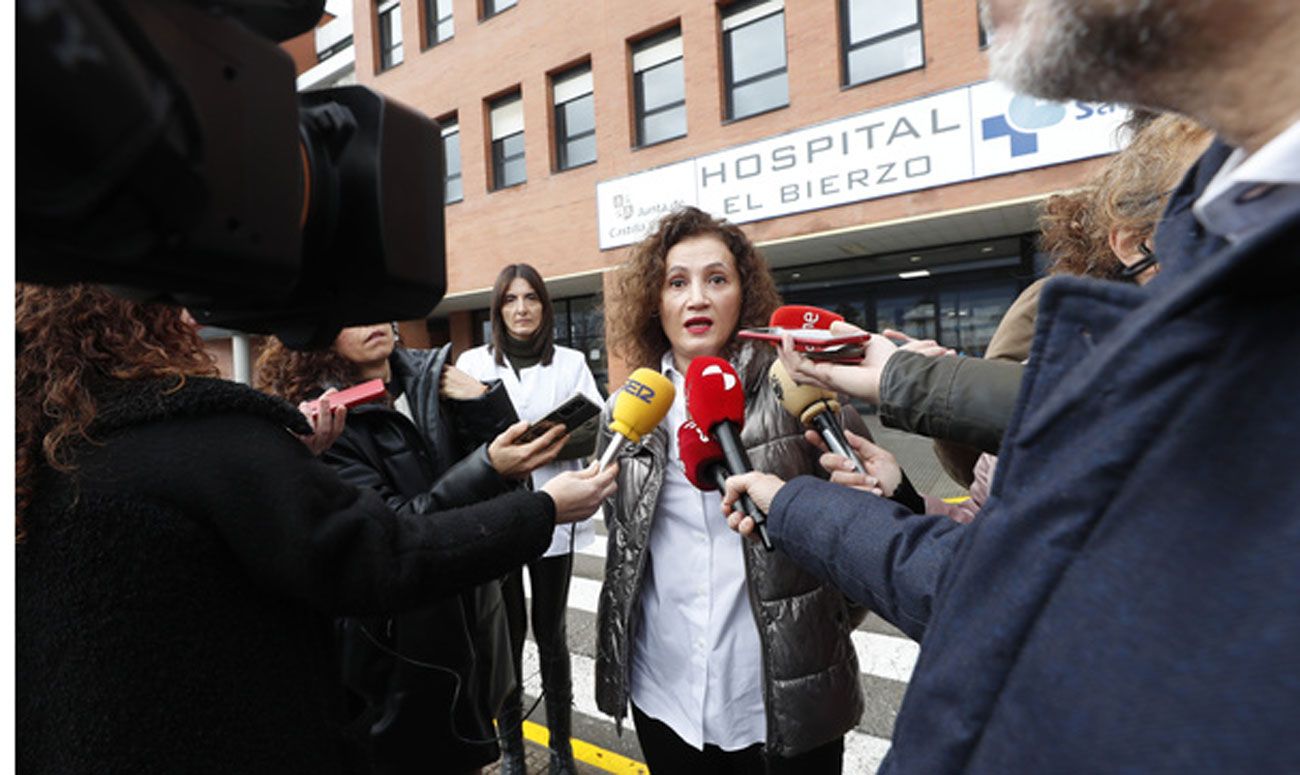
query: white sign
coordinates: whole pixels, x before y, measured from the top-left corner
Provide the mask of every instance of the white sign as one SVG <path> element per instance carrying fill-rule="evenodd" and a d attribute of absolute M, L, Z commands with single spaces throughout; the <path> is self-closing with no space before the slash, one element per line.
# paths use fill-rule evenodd
<path fill-rule="evenodd" d="M 597 202 L 601 250 L 632 244 L 647 234 L 664 214 L 681 205 L 691 204 L 737 224 L 861 201 L 1111 153 L 1119 149 L 1118 128 L 1127 114 L 1114 106 L 1085 103 L 1054 103 L 1014 94 L 996 82 L 983 82 L 597 184 Z"/>

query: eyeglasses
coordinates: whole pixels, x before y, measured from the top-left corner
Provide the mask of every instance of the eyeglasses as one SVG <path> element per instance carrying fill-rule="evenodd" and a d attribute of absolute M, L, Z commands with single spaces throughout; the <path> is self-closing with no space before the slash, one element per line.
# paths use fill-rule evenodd
<path fill-rule="evenodd" d="M 1150 268 L 1158 266 L 1158 261 L 1152 249 L 1144 242 L 1139 244 L 1138 249 L 1143 254 L 1143 258 L 1121 270 L 1119 276 L 1124 279 L 1136 281 L 1137 277 Z"/>

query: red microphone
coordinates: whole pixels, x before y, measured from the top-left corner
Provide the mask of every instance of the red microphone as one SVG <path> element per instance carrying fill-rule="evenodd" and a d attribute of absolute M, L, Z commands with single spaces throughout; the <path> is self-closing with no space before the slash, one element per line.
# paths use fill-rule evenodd
<path fill-rule="evenodd" d="M 691 361 L 685 380 L 687 414 L 721 446 L 727 472 L 732 476 L 754 470 L 739 438 L 744 419 L 744 393 L 740 379 L 734 368 L 722 358 L 702 356 Z M 753 518 L 765 549 L 773 551 L 765 526 L 766 516 L 747 495 L 743 495 L 740 501 L 743 513 Z"/>
<path fill-rule="evenodd" d="M 680 458 L 684 464 L 685 474 L 689 482 L 698 489 L 704 491 L 724 490 L 727 473 L 725 467 L 725 457 L 721 446 L 693 421 L 689 420 L 679 427 L 677 436 Z"/>
<path fill-rule="evenodd" d="M 772 313 L 769 322 L 769 327 L 792 329 L 829 329 L 832 322 L 845 320 L 842 315 L 818 307 L 803 305 L 786 305 L 778 308 Z"/>

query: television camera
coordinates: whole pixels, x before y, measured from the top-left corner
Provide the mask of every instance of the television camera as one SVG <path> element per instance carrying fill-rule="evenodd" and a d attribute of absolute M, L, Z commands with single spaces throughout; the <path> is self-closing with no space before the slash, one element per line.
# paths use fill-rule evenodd
<path fill-rule="evenodd" d="M 324 0 L 17 0 L 16 268 L 18 281 L 48 284 L 99 282 L 131 297 L 183 304 L 203 323 L 249 332 L 274 333 L 295 348 L 326 346 L 343 326 L 424 316 L 438 303 L 446 289 L 441 135 L 434 121 L 365 87 L 353 86 L 297 94 L 293 61 L 276 43 L 315 28 L 324 10 Z"/>

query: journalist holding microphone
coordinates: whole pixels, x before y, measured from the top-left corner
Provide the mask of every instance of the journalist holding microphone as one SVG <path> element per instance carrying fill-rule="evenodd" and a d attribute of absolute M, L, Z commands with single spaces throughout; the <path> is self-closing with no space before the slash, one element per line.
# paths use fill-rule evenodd
<path fill-rule="evenodd" d="M 340 439 L 321 456 L 349 484 L 377 491 L 395 511 L 432 519 L 440 509 L 477 503 L 492 511 L 510 510 L 503 495 L 518 491 L 531 473 L 554 460 L 564 445 L 563 428 L 554 428 L 530 443 L 517 441 L 529 424 L 518 420 L 506 388 L 498 379 L 483 383 L 449 364 L 450 345 L 428 351 L 399 346 L 391 324 L 344 328 L 328 351 L 294 352 L 273 338 L 258 360 L 257 382 L 263 389 L 294 402 L 317 394 L 324 389 L 379 377 L 387 387 L 385 400 L 351 410 Z M 344 683 L 366 705 L 349 724 L 365 742 L 375 775 L 403 775 L 436 768 L 447 773 L 472 771 L 499 758 L 492 720 L 520 680 L 511 664 L 507 611 L 496 579 L 393 618 L 347 619 L 339 623 Z M 488 544 L 500 555 L 530 562 L 552 541 L 549 529 L 540 548 L 529 530 L 509 530 L 489 535 L 490 521 L 466 520 L 440 528 L 463 543 L 465 553 Z M 580 495 L 608 485 L 597 478 L 572 470 L 536 489 L 550 495 L 567 522 L 588 518 L 599 502 Z M 503 733 L 517 732 L 521 721 L 502 721 Z"/>
<path fill-rule="evenodd" d="M 780 303 L 768 268 L 740 229 L 692 207 L 668 214 L 619 271 L 617 297 L 608 306 L 612 348 L 634 366 L 663 373 L 660 389 L 638 383 L 614 401 L 673 394 L 665 422 L 617 450 L 619 492 L 605 504 L 609 534 L 606 571 L 598 608 L 597 699 L 599 708 L 622 722 L 631 706 L 640 743 L 651 772 L 840 772 L 844 734 L 854 726 L 864 708 L 850 633 L 865 613 L 778 553 L 739 540 L 719 515 L 720 494 L 697 490 L 686 477 L 677 432 L 686 421 L 687 374 L 694 358 L 722 356 L 736 368 L 705 368 L 720 390 L 743 387 L 744 415 L 740 438 L 755 468 L 788 477 L 816 472 L 818 451 L 804 439 L 802 425 L 773 397 L 767 374 L 774 355 L 770 347 L 741 344 L 735 336 L 741 326 L 763 326 Z M 865 435 L 861 419 L 848 411 L 849 426 Z M 624 437 L 605 434 L 599 446 L 605 447 Z"/>

